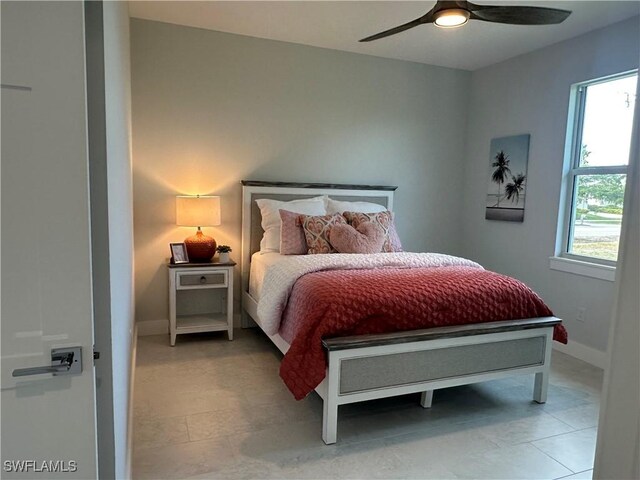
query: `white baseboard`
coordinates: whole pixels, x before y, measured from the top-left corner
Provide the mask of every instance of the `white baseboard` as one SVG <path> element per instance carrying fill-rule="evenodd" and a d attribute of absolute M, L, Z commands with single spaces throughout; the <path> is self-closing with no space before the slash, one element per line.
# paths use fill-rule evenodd
<path fill-rule="evenodd" d="M 553 342 L 553 349 L 566 354 L 602 369 L 606 369 L 608 365 L 608 357 L 607 353 L 582 344 L 574 341 L 569 340 L 567 346 L 558 342 Z"/>
<path fill-rule="evenodd" d="M 169 334 L 169 323 L 167 319 L 160 319 L 158 320 L 148 320 L 136 322 L 137 332 L 138 330 L 138 336 L 145 336 L 154 335 Z"/>

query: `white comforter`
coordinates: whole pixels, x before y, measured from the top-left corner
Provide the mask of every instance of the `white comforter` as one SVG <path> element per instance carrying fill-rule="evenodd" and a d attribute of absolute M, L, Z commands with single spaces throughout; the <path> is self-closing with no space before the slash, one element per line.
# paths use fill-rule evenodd
<path fill-rule="evenodd" d="M 442 254 L 399 252 L 400 253 L 358 254 L 334 254 L 286 256 L 275 264 L 270 266 L 265 275 L 262 290 L 257 307 L 257 311 L 262 327 L 269 336 L 278 333 L 282 315 L 286 306 L 289 295 L 297 279 L 303 275 L 310 273 L 324 270 L 347 269 L 368 269 L 388 267 L 402 267 L 413 268 L 422 267 L 465 266 L 482 268 L 479 264 L 467 259 Z"/>

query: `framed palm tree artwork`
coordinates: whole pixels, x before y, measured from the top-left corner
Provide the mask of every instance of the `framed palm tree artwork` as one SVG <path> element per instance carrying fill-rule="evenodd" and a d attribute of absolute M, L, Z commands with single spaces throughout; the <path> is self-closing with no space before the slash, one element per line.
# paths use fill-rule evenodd
<path fill-rule="evenodd" d="M 490 164 L 485 218 L 489 220 L 496 220 L 518 222 L 523 222 L 526 196 L 527 169 L 530 134 L 520 135 L 492 139 L 490 146 Z"/>

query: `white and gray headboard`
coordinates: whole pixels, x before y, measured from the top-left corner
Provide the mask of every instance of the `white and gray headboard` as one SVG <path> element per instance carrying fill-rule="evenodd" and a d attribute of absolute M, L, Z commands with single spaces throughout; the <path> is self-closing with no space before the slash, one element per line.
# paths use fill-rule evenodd
<path fill-rule="evenodd" d="M 393 210 L 393 197 L 396 186 L 347 185 L 343 184 L 303 183 L 277 182 L 270 182 L 243 180 L 242 229 L 242 242 L 241 263 L 242 285 L 243 292 L 248 292 L 251 255 L 259 250 L 259 245 L 263 235 L 260 211 L 255 201 L 264 198 L 286 201 L 323 195 L 342 201 L 364 201 L 379 204 L 390 210 Z"/>

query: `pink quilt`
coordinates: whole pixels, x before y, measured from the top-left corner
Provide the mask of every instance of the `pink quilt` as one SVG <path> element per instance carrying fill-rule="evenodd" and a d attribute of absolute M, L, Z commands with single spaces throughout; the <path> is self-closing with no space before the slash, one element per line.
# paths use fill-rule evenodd
<path fill-rule="evenodd" d="M 434 327 L 549 316 L 554 315 L 538 295 L 521 282 L 512 278 L 478 268 L 462 266 L 424 268 L 380 268 L 365 270 L 327 270 L 307 274 L 296 280 L 283 316 L 280 333 L 291 345 L 281 364 L 280 375 L 296 399 L 302 399 L 316 388 L 325 376 L 326 359 L 321 340 L 325 338 L 353 335 L 386 333 Z M 554 330 L 554 339 L 566 344 L 568 334 L 561 324 Z"/>

